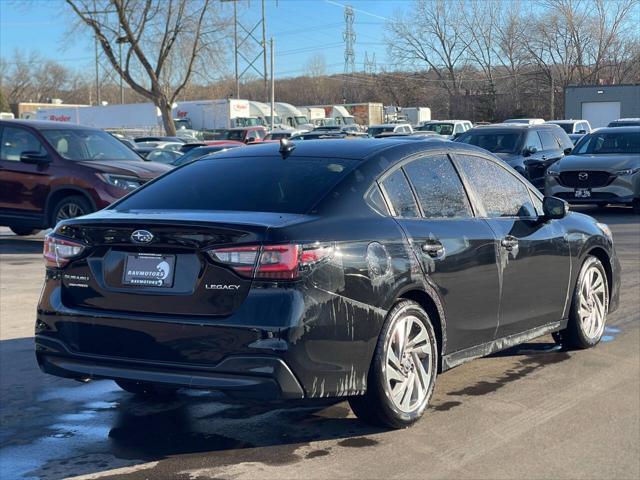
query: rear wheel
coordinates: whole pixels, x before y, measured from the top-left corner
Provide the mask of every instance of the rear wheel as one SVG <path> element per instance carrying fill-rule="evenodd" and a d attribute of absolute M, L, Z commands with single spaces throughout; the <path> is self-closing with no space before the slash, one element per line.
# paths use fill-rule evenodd
<path fill-rule="evenodd" d="M 404 300 L 397 303 L 389 313 L 377 344 L 369 374 L 367 391 L 365 395 L 350 398 L 349 402 L 355 414 L 362 420 L 378 425 L 394 428 L 405 428 L 417 421 L 424 413 L 434 389 L 436 379 L 438 350 L 434 330 L 428 315 L 415 301 Z"/>
<path fill-rule="evenodd" d="M 174 387 L 155 384 L 147 382 L 119 379 L 121 380 L 115 380 L 116 384 L 122 389 L 133 394 L 142 396 L 160 398 L 173 396 L 177 392 L 178 388 Z"/>
<path fill-rule="evenodd" d="M 569 347 L 585 349 L 595 346 L 600 340 L 604 332 L 608 310 L 609 294 L 609 288 L 605 270 L 600 260 L 593 256 L 589 256 L 584 262 L 578 277 L 573 296 L 567 329 L 557 333 L 563 345 Z"/>
<path fill-rule="evenodd" d="M 52 212 L 52 226 L 55 226 L 60 221 L 88 214 L 92 212 L 93 210 L 89 202 L 85 197 L 78 195 L 74 195 L 63 198 L 56 204 Z"/>
<path fill-rule="evenodd" d="M 9 227 L 11 231 L 15 234 L 19 236 L 25 236 L 32 235 L 40 231 L 39 229 L 33 229 L 25 227 Z"/>

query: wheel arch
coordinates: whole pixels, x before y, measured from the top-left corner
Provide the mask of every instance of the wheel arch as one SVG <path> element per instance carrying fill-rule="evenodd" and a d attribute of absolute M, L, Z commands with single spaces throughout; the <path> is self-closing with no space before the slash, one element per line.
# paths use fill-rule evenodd
<path fill-rule="evenodd" d="M 589 249 L 584 256 L 582 260 L 583 264 L 588 256 L 593 256 L 597 258 L 602 264 L 604 268 L 607 280 L 607 284 L 610 292 L 609 298 L 609 302 L 611 302 L 611 293 L 613 277 L 612 267 L 611 263 L 611 259 L 608 253 L 603 247 L 596 246 Z"/>
<path fill-rule="evenodd" d="M 442 304 L 437 295 L 428 293 L 424 290 L 419 288 L 413 288 L 405 291 L 399 295 L 398 300 L 403 300 L 405 299 L 414 301 L 420 305 L 428 314 L 435 332 L 438 349 L 438 369 L 441 370 L 442 366 L 442 357 L 446 350 L 446 321 Z"/>
<path fill-rule="evenodd" d="M 54 226 L 52 216 L 55 205 L 67 196 L 81 196 L 87 200 L 92 207 L 93 211 L 97 210 L 95 202 L 89 193 L 84 189 L 74 186 L 60 186 L 50 192 L 47 198 L 45 210 L 45 221 L 47 222 L 47 226 Z"/>

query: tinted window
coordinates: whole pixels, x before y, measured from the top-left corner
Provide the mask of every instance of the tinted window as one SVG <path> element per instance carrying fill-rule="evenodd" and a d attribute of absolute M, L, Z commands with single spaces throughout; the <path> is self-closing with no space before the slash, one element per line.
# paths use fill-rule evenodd
<path fill-rule="evenodd" d="M 208 210 L 253 211 L 292 213 L 305 213 L 358 163 L 354 160 L 338 159 L 299 158 L 284 161 L 281 157 L 252 157 L 202 159 L 179 168 L 159 181 L 149 184 L 116 206 L 117 211 L 142 209 L 165 210 Z"/>
<path fill-rule="evenodd" d="M 391 205 L 394 211 L 395 216 L 411 218 L 419 216 L 418 209 L 412 192 L 404 174 L 400 168 L 393 173 L 382 182 L 382 186 Z"/>
<path fill-rule="evenodd" d="M 413 161 L 404 167 L 406 173 L 415 191 L 425 218 L 464 218 L 472 216 L 471 209 L 462 184 L 449 159 L 442 154 Z"/>
<path fill-rule="evenodd" d="M 433 131 L 441 135 L 452 135 L 453 133 L 454 125 L 450 123 L 428 123 L 419 128 L 420 130 L 427 131 Z"/>
<path fill-rule="evenodd" d="M 59 155 L 66 159 L 79 161 L 94 160 L 127 160 L 142 161 L 142 159 L 121 142 L 108 133 L 98 130 L 66 129 L 41 130 L 42 135 L 46 138 L 52 147 L 57 151 Z"/>
<path fill-rule="evenodd" d="M 39 139 L 26 129 L 10 127 L 4 127 L 2 134 L 2 138 L 0 148 L 0 156 L 1 160 L 19 161 L 23 152 L 36 152 L 42 154 L 47 153 Z"/>
<path fill-rule="evenodd" d="M 483 129 L 471 130 L 460 136 L 457 140 L 459 142 L 474 145 L 485 149 L 494 153 L 518 153 L 521 149 L 520 145 L 522 134 L 518 132 L 509 131 L 505 132 L 493 131 L 487 131 Z"/>
<path fill-rule="evenodd" d="M 458 155 L 459 164 L 482 203 L 488 217 L 525 217 L 536 216 L 535 210 L 527 186 L 517 179 L 515 175 L 493 162 L 483 158 L 467 155 Z"/>
<path fill-rule="evenodd" d="M 640 130 L 633 132 L 595 132 L 584 136 L 576 146 L 573 154 L 619 154 L 640 153 Z"/>
<path fill-rule="evenodd" d="M 567 133 L 573 133 L 573 124 L 569 123 L 560 123 L 556 124 L 558 125 Z"/>
<path fill-rule="evenodd" d="M 543 150 L 558 150 L 559 146 L 557 139 L 553 136 L 551 132 L 546 130 L 542 130 L 538 132 L 542 143 Z"/>
<path fill-rule="evenodd" d="M 367 201 L 372 208 L 379 213 L 383 215 L 388 215 L 389 213 L 388 209 L 378 186 L 374 185 L 367 195 Z"/>
<path fill-rule="evenodd" d="M 543 150 L 542 145 L 542 144 L 538 135 L 538 132 L 534 131 L 529 131 L 526 138 L 525 147 L 535 147 L 537 151 Z"/>

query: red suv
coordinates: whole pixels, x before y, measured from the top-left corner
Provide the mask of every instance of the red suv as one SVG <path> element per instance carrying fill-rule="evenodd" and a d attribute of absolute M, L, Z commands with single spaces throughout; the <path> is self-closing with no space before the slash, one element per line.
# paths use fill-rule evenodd
<path fill-rule="evenodd" d="M 58 221 L 86 214 L 103 208 L 148 181 L 169 170 L 169 166 L 144 161 L 140 156 L 108 133 L 94 128 L 43 121 L 21 120 L 0 120 L 0 226 L 7 226 L 17 235 L 27 235 L 55 225 Z"/>

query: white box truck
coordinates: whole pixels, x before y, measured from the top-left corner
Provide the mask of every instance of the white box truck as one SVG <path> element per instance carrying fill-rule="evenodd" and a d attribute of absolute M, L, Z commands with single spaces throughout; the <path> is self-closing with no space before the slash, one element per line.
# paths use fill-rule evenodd
<path fill-rule="evenodd" d="M 426 122 L 431 120 L 431 113 L 430 108 L 424 107 L 407 107 L 402 109 L 400 113 L 404 115 L 407 121 L 411 124 L 415 126 L 420 126 Z"/>
<path fill-rule="evenodd" d="M 275 102 L 274 105 L 276 113 L 278 113 L 282 121 L 286 128 L 291 128 L 303 130 L 310 130 L 314 128 L 314 124 L 310 123 L 309 118 L 306 114 L 296 107 L 290 104 L 282 102 Z"/>
<path fill-rule="evenodd" d="M 100 106 L 82 106 L 38 109 L 36 113 L 36 119 L 70 123 L 103 129 L 114 130 L 132 130 L 155 131 L 164 129 L 160 111 L 153 103 L 140 103 L 138 104 L 123 104 Z"/>
<path fill-rule="evenodd" d="M 268 128 L 271 128 L 271 105 L 255 101 L 249 101 L 250 107 L 250 115 L 257 118 L 259 124 Z M 274 115 L 273 120 L 274 122 L 273 129 L 283 129 L 288 128 L 287 125 L 284 125 L 281 118 L 278 113 L 277 108 L 274 108 Z"/>
<path fill-rule="evenodd" d="M 192 129 L 199 130 L 210 130 L 259 125 L 258 119 L 250 113 L 250 103 L 248 100 L 234 99 L 222 99 L 220 100 L 206 100 L 186 101 L 178 102 L 174 112 L 174 117 L 181 119 L 189 119 Z"/>

